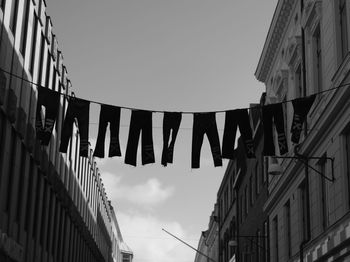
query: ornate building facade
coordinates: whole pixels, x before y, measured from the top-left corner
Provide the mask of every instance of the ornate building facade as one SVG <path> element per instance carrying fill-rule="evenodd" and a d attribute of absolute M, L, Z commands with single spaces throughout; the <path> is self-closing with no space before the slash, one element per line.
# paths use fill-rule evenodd
<path fill-rule="evenodd" d="M 80 157 L 78 148 L 80 143 L 78 127 L 74 125 L 72 137 L 69 144 L 67 154 L 59 153 L 59 144 L 64 113 L 67 107 L 67 99 L 61 95 L 58 117 L 48 146 L 42 146 L 36 138 L 35 124 L 37 107 L 38 85 L 65 94 L 71 94 L 71 86 L 63 60 L 63 56 L 58 46 L 57 38 L 54 34 L 50 17 L 46 13 L 46 4 L 44 0 L 1 0 L 0 5 L 0 261 L 112 261 L 113 255 L 112 239 L 120 237 L 114 235 L 112 213 L 91 148 L 87 157 Z"/>
<path fill-rule="evenodd" d="M 273 163 L 274 170 L 270 169 L 268 184 L 268 197 L 263 209 L 269 217 L 270 261 L 350 261 L 350 143 L 350 88 L 350 55 L 349 51 L 350 35 L 350 0 L 279 0 L 271 24 L 255 75 L 257 79 L 265 84 L 267 96 L 266 104 L 281 102 L 285 102 L 285 112 L 287 141 L 291 140 L 291 125 L 293 114 L 292 104 L 285 101 L 317 93 L 315 101 L 308 115 L 307 122 L 303 127 L 303 134 L 298 144 L 289 143 L 289 152 L 285 155 L 270 158 L 269 163 Z"/>

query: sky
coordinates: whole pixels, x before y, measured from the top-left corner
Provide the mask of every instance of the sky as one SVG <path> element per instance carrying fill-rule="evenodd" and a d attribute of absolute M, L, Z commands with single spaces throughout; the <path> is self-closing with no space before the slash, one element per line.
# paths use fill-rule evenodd
<path fill-rule="evenodd" d="M 196 252 L 165 233 L 163 228 L 197 248 L 200 232 L 208 229 L 209 218 L 217 198 L 217 193 L 227 165 L 226 159 L 222 167 L 214 167 L 207 138 L 204 139 L 201 154 L 200 169 L 191 169 L 191 151 L 193 116 L 191 112 L 221 111 L 249 106 L 249 104 L 258 102 L 265 87 L 255 79 L 254 75 L 277 2 L 276 0 L 127 0 L 58 0 L 47 0 L 47 12 L 53 22 L 53 31 L 57 37 L 76 97 L 123 107 L 159 111 L 177 111 L 184 112 L 174 150 L 174 163 L 164 167 L 160 164 L 162 148 L 162 113 L 153 113 L 153 135 L 156 163 L 142 167 L 139 153 L 136 167 L 124 164 L 124 157 L 96 159 L 108 197 L 112 201 L 125 242 L 134 252 L 134 262 L 193 262 Z M 122 109 L 121 116 L 120 140 L 123 156 L 125 152 L 131 115 L 129 109 Z M 90 141 L 93 148 L 96 142 L 100 108 L 98 104 L 90 104 Z M 216 113 L 220 140 L 222 141 L 224 113 Z M 107 132 L 106 151 L 108 150 L 109 132 Z"/>

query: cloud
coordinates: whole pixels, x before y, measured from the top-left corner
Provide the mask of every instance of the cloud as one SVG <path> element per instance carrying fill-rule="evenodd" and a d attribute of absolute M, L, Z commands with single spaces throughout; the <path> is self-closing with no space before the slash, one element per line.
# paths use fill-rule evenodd
<path fill-rule="evenodd" d="M 131 203 L 143 206 L 152 206 L 157 205 L 163 203 L 173 195 L 174 191 L 174 187 L 166 187 L 161 184 L 158 179 L 154 178 L 148 179 L 145 183 L 141 184 L 132 185 L 124 184 L 122 177 L 114 174 L 108 173 L 102 173 L 102 179 L 106 189 L 108 197 L 113 201 L 117 202 L 123 200 L 131 202 Z"/>
<path fill-rule="evenodd" d="M 146 261 L 153 262 L 194 262 L 195 251 L 161 230 L 163 228 L 196 248 L 198 243 L 198 236 L 190 236 L 178 222 L 174 221 L 163 221 L 151 215 L 133 214 L 129 214 L 121 212 L 117 212 L 117 217 L 125 243 L 134 251 L 134 262 L 142 262 Z"/>

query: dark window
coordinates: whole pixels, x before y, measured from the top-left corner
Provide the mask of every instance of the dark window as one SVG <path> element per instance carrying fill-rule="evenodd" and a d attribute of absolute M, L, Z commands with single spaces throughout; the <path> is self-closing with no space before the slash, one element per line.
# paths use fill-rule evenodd
<path fill-rule="evenodd" d="M 246 185 L 244 194 L 245 200 L 245 204 L 244 202 L 245 206 L 245 215 L 249 214 L 248 213 L 248 200 L 249 202 L 248 197 L 248 188 Z"/>
<path fill-rule="evenodd" d="M 34 163 L 33 159 L 30 159 L 29 175 L 28 180 L 28 184 L 27 195 L 26 199 L 27 199 L 25 218 L 26 216 L 25 223 L 25 229 L 27 230 L 29 229 L 30 221 L 31 205 L 32 207 L 33 187 L 35 182 L 34 179 Z"/>
<path fill-rule="evenodd" d="M 291 256 L 291 222 L 290 206 L 290 202 L 289 199 L 285 205 L 285 215 L 286 231 L 286 235 L 287 235 L 286 239 L 287 243 L 286 242 L 288 254 L 289 259 Z"/>
<path fill-rule="evenodd" d="M 20 169 L 18 191 L 17 204 L 16 221 L 19 221 L 20 217 L 21 209 L 21 204 L 23 201 L 22 194 L 24 186 L 24 181 L 25 181 L 24 177 L 26 164 L 26 150 L 24 145 L 22 142 L 21 147 L 21 164 Z"/>
<path fill-rule="evenodd" d="M 34 65 L 35 61 L 36 49 L 36 43 L 38 24 L 38 18 L 34 11 L 33 22 L 33 29 L 31 39 L 31 48 L 30 61 L 30 65 L 29 70 L 32 75 L 33 75 Z"/>
<path fill-rule="evenodd" d="M 5 8 L 6 0 L 0 0 L 0 6 L 4 13 Z"/>
<path fill-rule="evenodd" d="M 23 57 L 25 56 L 26 47 L 27 41 L 28 29 L 29 17 L 30 5 L 30 1 L 28 0 L 26 1 L 24 1 L 24 20 L 22 20 L 22 24 L 20 46 L 20 51 Z"/>
<path fill-rule="evenodd" d="M 268 262 L 269 260 L 269 255 L 268 251 L 269 249 L 269 236 L 268 221 L 265 221 L 263 227 L 263 231 L 264 241 L 263 245 L 264 251 L 264 262 Z"/>
<path fill-rule="evenodd" d="M 10 23 L 9 27 L 12 32 L 14 36 L 16 32 L 17 21 L 18 11 L 18 4 L 19 0 L 14 0 L 12 3 L 11 8 Z"/>
<path fill-rule="evenodd" d="M 43 34 L 41 34 L 41 39 L 40 50 L 39 67 L 38 82 L 40 86 L 42 83 L 43 70 L 44 58 L 45 42 L 45 38 Z"/>
<path fill-rule="evenodd" d="M 322 220 L 322 229 L 325 230 L 327 226 L 328 222 L 328 215 L 327 200 L 326 181 L 324 177 L 320 176 L 319 175 L 320 181 L 320 197 L 321 205 L 320 212 L 320 216 Z M 322 158 L 317 164 L 319 172 L 325 176 L 327 176 L 326 171 L 326 159 Z M 323 156 L 326 157 L 326 155 Z"/>
<path fill-rule="evenodd" d="M 341 49 L 341 53 L 343 59 L 346 55 L 349 49 L 348 48 L 348 34 L 347 15 L 346 4 L 346 0 L 339 0 L 339 9 L 340 29 L 340 35 Z"/>
<path fill-rule="evenodd" d="M 350 206 L 350 131 L 347 131 L 349 132 L 345 134 L 346 143 L 345 141 L 346 153 L 346 164 L 347 164 L 346 168 L 348 184 L 348 194 L 349 208 Z"/>
<path fill-rule="evenodd" d="M 253 181 L 254 181 L 252 176 L 254 175 L 252 174 L 249 179 L 249 184 L 251 185 L 249 185 L 250 201 L 250 205 L 253 205 L 254 203 L 254 188 Z"/>
<path fill-rule="evenodd" d="M 309 210 L 308 211 L 307 198 L 307 192 L 305 183 L 303 182 L 300 186 L 300 192 L 301 210 L 301 224 L 302 236 L 303 240 L 306 240 L 308 235 L 308 227 L 307 218 Z"/>
<path fill-rule="evenodd" d="M 297 92 L 296 97 L 302 97 L 304 96 L 304 92 L 302 84 L 302 74 L 301 65 L 299 64 L 295 72 L 295 82 L 296 94 Z"/>
<path fill-rule="evenodd" d="M 259 176 L 260 178 L 259 169 L 259 162 L 257 162 L 255 166 L 255 190 L 256 196 L 258 196 L 260 192 L 260 183 Z"/>
<path fill-rule="evenodd" d="M 49 50 L 47 53 L 46 73 L 45 85 L 47 89 L 48 88 L 49 88 L 50 75 L 51 71 L 51 56 Z"/>
<path fill-rule="evenodd" d="M 11 202 L 13 196 L 12 194 L 13 192 L 12 191 L 14 180 L 14 172 L 16 164 L 17 146 L 17 139 L 15 130 L 12 127 L 11 136 L 11 150 L 12 150 L 9 155 L 10 155 L 9 163 L 9 167 L 7 191 L 6 208 L 5 210 L 8 211 L 10 210 Z"/>
<path fill-rule="evenodd" d="M 316 64 L 315 73 L 316 74 L 315 78 L 317 87 L 316 87 L 315 91 L 317 92 L 322 91 L 322 57 L 321 38 L 321 34 L 320 25 L 318 25 L 314 33 L 313 37 L 315 45 L 315 60 Z"/>
<path fill-rule="evenodd" d="M 274 241 L 274 248 L 275 262 L 278 262 L 279 257 L 278 246 L 278 220 L 277 215 L 273 220 L 273 225 Z"/>

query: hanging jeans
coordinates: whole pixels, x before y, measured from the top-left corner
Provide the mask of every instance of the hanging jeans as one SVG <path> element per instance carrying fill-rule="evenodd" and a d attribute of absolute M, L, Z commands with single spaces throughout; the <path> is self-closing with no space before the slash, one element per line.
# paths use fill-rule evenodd
<path fill-rule="evenodd" d="M 105 157 L 104 156 L 105 146 L 105 138 L 108 121 L 110 124 L 110 136 L 109 157 L 117 156 L 121 156 L 121 153 L 119 139 L 120 112 L 121 111 L 120 107 L 111 106 L 107 105 L 101 105 L 98 134 L 97 140 L 94 153 L 94 156 L 101 158 Z"/>
<path fill-rule="evenodd" d="M 284 120 L 282 103 L 278 103 L 274 104 L 270 104 L 262 107 L 262 116 L 264 131 L 264 144 L 263 155 L 268 156 L 275 156 L 275 151 L 273 135 L 273 123 L 275 124 L 278 135 L 278 143 L 281 155 L 282 155 L 288 152 L 288 147 L 284 127 Z"/>
<path fill-rule="evenodd" d="M 89 124 L 89 112 L 90 102 L 82 99 L 76 98 L 69 98 L 68 106 L 63 126 L 62 131 L 61 137 L 60 152 L 66 153 L 67 151 L 69 140 L 71 138 L 73 125 L 75 118 L 77 119 L 80 137 L 80 156 L 84 157 L 88 157 L 89 144 L 88 140 Z"/>
<path fill-rule="evenodd" d="M 291 140 L 295 144 L 299 143 L 300 137 L 301 132 L 303 127 L 302 127 L 307 115 L 313 104 L 316 97 L 316 95 L 312 95 L 310 96 L 301 98 L 293 100 L 292 102 L 294 110 L 293 119 L 291 130 L 292 135 Z"/>
<path fill-rule="evenodd" d="M 179 128 L 181 121 L 182 117 L 182 113 L 172 112 L 166 112 L 164 113 L 163 124 L 163 146 L 162 157 L 161 162 L 163 166 L 167 166 L 167 163 L 173 163 L 173 156 L 174 146 Z M 172 138 L 170 144 L 169 143 L 170 133 L 172 129 Z"/>
<path fill-rule="evenodd" d="M 222 166 L 221 150 L 216 121 L 215 113 L 195 113 L 194 116 L 193 128 L 192 145 L 192 168 L 200 168 L 200 153 L 204 137 L 204 134 L 206 134 L 208 138 L 210 145 L 215 167 L 218 166 Z"/>
<path fill-rule="evenodd" d="M 41 140 L 41 144 L 47 146 L 49 143 L 51 136 L 58 114 L 59 108 L 60 94 L 53 91 L 49 89 L 41 87 L 38 87 L 38 97 L 36 113 L 36 133 L 37 139 Z M 43 105 L 45 108 L 45 120 L 42 119 L 41 109 Z"/>
<path fill-rule="evenodd" d="M 134 110 L 132 112 L 128 139 L 126 152 L 125 159 L 125 163 L 131 165 L 136 166 L 137 152 L 139 137 L 142 130 L 142 165 L 150 164 L 155 162 L 154 151 L 153 147 L 152 124 L 152 111 Z"/>
<path fill-rule="evenodd" d="M 246 153 L 248 158 L 254 158 L 255 156 L 251 129 L 249 120 L 248 109 L 238 109 L 236 110 L 230 110 L 225 113 L 225 122 L 223 138 L 222 153 L 222 158 L 233 159 L 234 157 L 234 143 L 235 145 L 237 127 L 238 125 L 241 135 L 244 142 Z"/>

